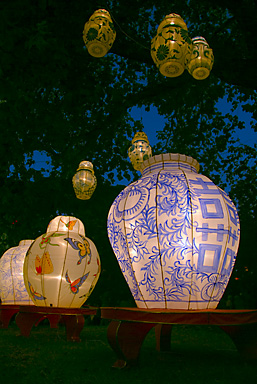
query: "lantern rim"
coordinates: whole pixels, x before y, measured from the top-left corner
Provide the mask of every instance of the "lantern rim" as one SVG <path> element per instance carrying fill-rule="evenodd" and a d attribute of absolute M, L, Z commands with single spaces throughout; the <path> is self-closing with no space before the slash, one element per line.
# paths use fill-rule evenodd
<path fill-rule="evenodd" d="M 195 168 L 196 172 L 198 173 L 200 169 L 200 165 L 197 160 L 189 156 L 177 153 L 167 153 L 165 154 L 155 155 L 143 161 L 141 165 L 140 171 L 143 172 L 144 169 L 148 167 L 157 163 L 163 163 L 165 160 L 165 163 L 169 162 L 173 162 L 185 164 L 189 165 L 194 168 Z"/>

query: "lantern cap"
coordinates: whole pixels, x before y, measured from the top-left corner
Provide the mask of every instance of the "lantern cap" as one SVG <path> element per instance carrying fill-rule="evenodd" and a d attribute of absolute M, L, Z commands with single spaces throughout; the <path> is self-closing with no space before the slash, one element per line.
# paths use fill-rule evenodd
<path fill-rule="evenodd" d="M 165 153 L 167 154 L 162 154 L 153 156 L 148 159 L 144 160 L 141 164 L 141 169 L 140 167 L 141 174 L 147 168 L 153 166 L 157 163 L 161 163 L 165 164 L 172 163 L 178 163 L 185 164 L 193 168 L 197 171 L 198 173 L 200 169 L 200 165 L 197 160 L 196 160 L 190 156 L 185 155 L 176 153 Z"/>
<path fill-rule="evenodd" d="M 175 13 L 171 13 L 171 14 L 166 15 L 160 24 L 158 28 L 158 32 L 159 31 L 165 26 L 168 24 L 171 25 L 175 25 L 184 29 L 187 31 L 188 30 L 187 26 L 185 22 L 181 16 Z"/>
<path fill-rule="evenodd" d="M 137 141 L 142 140 L 140 141 L 145 141 L 148 145 L 149 143 L 149 141 L 147 136 L 144 132 L 140 131 L 141 132 L 138 132 L 135 134 L 133 139 L 132 140 L 132 144 L 133 144 Z"/>
<path fill-rule="evenodd" d="M 19 246 L 26 246 L 31 245 L 34 241 L 35 240 L 27 239 L 23 239 L 25 240 L 21 240 L 19 243 Z"/>
<path fill-rule="evenodd" d="M 193 38 L 192 39 L 192 43 L 195 44 L 203 44 L 209 46 L 205 38 L 201 36 L 197 36 Z"/>
<path fill-rule="evenodd" d="M 111 18 L 110 14 L 107 10 L 103 9 L 99 9 L 95 11 L 91 16 L 89 20 L 93 20 L 96 17 L 107 17 Z"/>
<path fill-rule="evenodd" d="M 82 170 L 89 170 L 93 173 L 94 173 L 93 166 L 93 164 L 89 161 L 83 161 L 79 163 L 79 167 L 78 167 L 77 171 Z"/>
<path fill-rule="evenodd" d="M 53 232 L 71 232 L 76 233 L 85 237 L 85 229 L 83 224 L 80 220 L 75 217 L 71 216 L 57 216 L 49 222 L 46 233 Z"/>

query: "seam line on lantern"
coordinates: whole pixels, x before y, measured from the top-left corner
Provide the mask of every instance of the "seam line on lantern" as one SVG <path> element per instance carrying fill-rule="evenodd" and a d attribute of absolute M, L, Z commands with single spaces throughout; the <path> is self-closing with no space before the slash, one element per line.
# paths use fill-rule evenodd
<path fill-rule="evenodd" d="M 159 240 L 158 225 L 158 215 L 157 200 L 158 184 L 159 176 L 162 170 L 160 170 L 157 175 L 156 185 L 155 202 L 156 228 L 156 235 L 158 246 L 160 258 L 160 263 L 162 282 L 163 288 L 163 292 L 165 303 L 165 308 L 167 308 L 166 290 L 165 287 L 164 280 L 164 276 L 162 262 L 162 257 Z M 164 163 L 163 166 L 164 168 Z"/>
<path fill-rule="evenodd" d="M 187 186 L 190 198 L 190 203 L 191 221 L 191 236 L 192 240 L 191 249 L 191 256 L 192 268 L 194 264 L 193 263 L 194 256 L 193 255 L 193 242 L 194 238 L 193 233 L 193 220 L 192 203 L 192 195 L 191 191 L 189 187 L 189 183 L 185 173 L 183 170 L 182 168 L 181 171 L 183 173 Z M 188 309 L 190 309 L 191 298 L 192 294 L 191 292 L 191 288 L 190 288 L 189 298 L 188 303 Z M 191 286 L 192 287 L 193 278 L 193 274 L 192 273 L 191 280 Z M 194 302 L 194 301 L 195 300 L 191 301 Z M 197 304 L 197 299 L 196 302 Z"/>
<path fill-rule="evenodd" d="M 147 308 L 148 308 L 145 301 L 142 293 L 135 275 L 135 273 L 131 259 L 129 249 L 127 238 L 127 233 L 125 223 L 126 223 L 125 216 L 125 208 L 127 200 L 131 190 L 131 188 L 130 187 L 126 196 L 124 204 L 123 213 L 122 212 L 123 219 L 124 233 L 126 242 L 127 252 L 129 260 L 130 266 L 131 264 L 131 268 L 133 275 L 134 281 L 136 284 L 141 297 L 142 297 L 144 303 L 146 307 Z M 134 300 L 136 301 L 135 298 Z M 133 186 L 132 187 L 133 189 Z M 134 296 L 133 297 L 134 299 Z"/>
<path fill-rule="evenodd" d="M 61 275 L 61 280 L 60 278 L 59 286 L 57 302 L 57 307 L 59 307 L 59 304 L 61 292 L 63 279 L 65 268 L 66 260 L 68 251 L 69 243 L 66 241 L 65 240 L 66 244 L 65 255 L 64 259 L 63 264 Z M 74 299 L 74 296 L 72 300 L 69 304 L 68 308 L 70 308 Z M 68 228 L 68 239 L 70 236 L 70 232 Z M 70 222 L 70 218 L 69 216 L 69 220 Z"/>

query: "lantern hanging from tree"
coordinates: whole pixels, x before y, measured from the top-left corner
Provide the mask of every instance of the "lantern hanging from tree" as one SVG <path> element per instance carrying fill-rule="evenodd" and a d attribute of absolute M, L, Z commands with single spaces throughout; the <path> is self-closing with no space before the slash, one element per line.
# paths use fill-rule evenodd
<path fill-rule="evenodd" d="M 181 75 L 186 67 L 191 55 L 192 42 L 188 34 L 187 26 L 181 16 L 174 13 L 165 16 L 165 17 L 157 29 L 157 35 L 151 40 L 151 55 L 154 62 L 157 66 L 162 75 L 169 77 L 176 77 Z"/>
<path fill-rule="evenodd" d="M 136 303 L 139 308 L 161 308 L 191 310 L 210 309 L 216 308 L 226 288 L 235 262 L 239 241 L 240 228 L 238 215 L 234 205 L 226 193 L 215 185 L 212 181 L 203 175 L 198 174 L 199 166 L 198 162 L 192 158 L 184 155 L 170 153 L 151 157 L 143 162 L 141 169 L 142 177 L 125 188 L 114 201 L 110 209 L 108 217 L 108 234 L 111 245 Z"/>
<path fill-rule="evenodd" d="M 213 51 L 212 51 L 204 37 L 196 37 L 192 39 L 193 46 L 192 49 L 192 53 L 189 61 L 187 65 L 187 68 L 189 72 L 194 78 L 198 80 L 202 80 L 208 77 L 212 68 L 214 61 Z"/>
<path fill-rule="evenodd" d="M 105 56 L 111 48 L 115 40 L 116 34 L 112 20 L 109 12 L 104 9 L 99 9 L 94 12 L 87 23 L 85 24 L 83 34 L 83 39 L 90 55 L 99 58 Z"/>
<path fill-rule="evenodd" d="M 23 266 L 25 257 L 28 250 L 34 240 L 20 240 L 18 247 L 13 247 L 7 250 L 3 255 L 0 260 L 0 295 L 2 304 L 9 305 L 34 305 L 34 304 L 27 292 L 24 282 L 23 273 Z"/>
<path fill-rule="evenodd" d="M 152 156 L 152 151 L 147 135 L 143 132 L 137 132 L 132 140 L 132 144 L 128 151 L 128 154 L 131 162 L 135 170 L 140 170 L 142 162 Z"/>
<path fill-rule="evenodd" d="M 83 223 L 77 218 L 69 216 L 56 216 L 49 224 L 46 233 L 36 239 L 27 253 L 24 263 L 24 279 L 27 290 L 35 305 L 48 307 L 79 308 L 87 299 L 91 293 L 99 277 L 100 271 L 100 259 L 96 248 L 93 242 L 85 236 L 85 231 Z"/>
<path fill-rule="evenodd" d="M 97 184 L 97 180 L 94 174 L 93 165 L 91 162 L 87 161 L 83 161 L 79 164 L 79 168 L 78 168 L 76 173 L 73 177 L 72 182 L 75 193 L 77 198 L 80 199 L 85 200 L 90 199 L 96 188 Z"/>

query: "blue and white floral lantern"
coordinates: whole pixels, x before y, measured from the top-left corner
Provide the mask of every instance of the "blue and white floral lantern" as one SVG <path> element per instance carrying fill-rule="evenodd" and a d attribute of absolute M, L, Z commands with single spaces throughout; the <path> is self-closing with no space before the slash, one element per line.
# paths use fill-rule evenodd
<path fill-rule="evenodd" d="M 24 260 L 27 252 L 34 240 L 21 240 L 18 246 L 8 249 L 3 255 L 0 260 L 0 295 L 2 304 L 7 305 L 34 305 L 34 304 L 29 295 L 24 284 L 23 269 Z"/>
<path fill-rule="evenodd" d="M 70 216 L 57 216 L 49 223 L 46 233 L 37 238 L 27 252 L 24 262 L 24 279 L 27 290 L 35 305 L 40 306 L 70 308 L 80 308 L 92 292 L 98 280 L 100 273 L 100 259 L 95 245 L 90 239 L 85 236 L 85 229 L 83 223 L 77 218 Z"/>
<path fill-rule="evenodd" d="M 152 157 L 142 163 L 142 177 L 137 181 L 132 183 L 121 192 L 114 201 L 110 209 L 108 217 L 108 233 L 109 239 L 122 271 L 136 303 L 139 308 L 152 308 L 192 310 L 212 309 L 216 308 L 227 286 L 235 261 L 239 243 L 240 229 L 238 214 L 234 205 L 226 193 L 218 187 L 208 178 L 198 173 L 199 169 L 199 163 L 191 157 L 178 154 L 165 154 Z"/>

